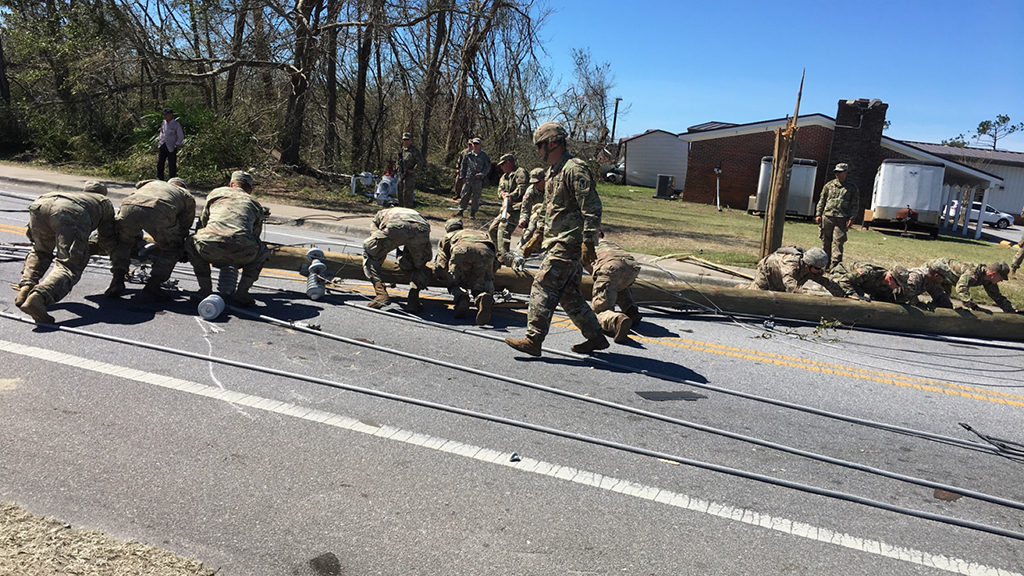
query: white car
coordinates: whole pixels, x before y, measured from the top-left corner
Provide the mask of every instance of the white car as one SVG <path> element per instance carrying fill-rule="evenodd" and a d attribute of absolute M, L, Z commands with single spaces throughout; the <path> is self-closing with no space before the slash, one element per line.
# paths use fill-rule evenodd
<path fill-rule="evenodd" d="M 985 204 L 985 214 L 983 223 L 993 226 L 1000 229 L 1005 229 L 1014 223 L 1015 219 L 1014 215 L 997 210 L 990 205 Z M 978 222 L 979 212 L 981 208 L 981 202 L 973 202 L 970 217 L 970 222 Z M 956 214 L 957 204 L 955 200 L 951 205 L 952 214 Z"/>

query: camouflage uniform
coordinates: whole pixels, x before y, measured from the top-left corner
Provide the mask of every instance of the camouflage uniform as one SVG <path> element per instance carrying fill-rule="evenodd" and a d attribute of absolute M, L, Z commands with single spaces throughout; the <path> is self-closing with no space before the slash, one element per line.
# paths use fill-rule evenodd
<path fill-rule="evenodd" d="M 466 179 L 462 191 L 459 216 L 470 207 L 471 217 L 475 218 L 479 207 L 482 191 L 491 168 L 491 160 L 485 152 L 467 153 L 460 167 L 460 177 Z M 479 174 L 479 179 L 475 176 Z"/>
<path fill-rule="evenodd" d="M 160 248 L 152 264 L 151 279 L 157 284 L 165 282 L 170 276 L 184 248 L 184 244 L 195 219 L 196 209 L 195 199 L 187 190 L 160 180 L 152 180 L 141 184 L 139 189 L 121 202 L 116 218 L 117 232 L 117 247 L 110 253 L 112 274 L 123 277 L 129 269 L 131 251 L 139 234 L 145 229 Z"/>
<path fill-rule="evenodd" d="M 402 255 L 398 260 L 399 267 L 410 273 L 410 283 L 415 290 L 422 290 L 428 287 L 432 271 L 425 265 L 431 260 L 432 252 L 430 241 L 430 225 L 419 213 L 412 209 L 400 207 L 393 207 L 378 211 L 374 217 L 372 223 L 374 230 L 364 242 L 363 269 L 365 276 L 375 284 L 382 284 L 382 265 L 388 253 L 400 247 L 404 247 Z"/>
<path fill-rule="evenodd" d="M 264 263 L 270 256 L 268 248 L 260 239 L 265 215 L 264 208 L 251 195 L 240 188 L 227 186 L 214 189 L 207 197 L 205 206 L 200 216 L 197 232 L 186 239 L 185 249 L 197 277 L 202 279 L 211 277 L 210 266 L 232 266 L 240 268 L 242 281 L 249 286 L 258 279 Z"/>
<path fill-rule="evenodd" d="M 889 286 L 884 281 L 889 269 L 870 263 L 857 263 L 848 269 L 842 265 L 837 266 L 830 275 L 831 279 L 842 289 L 847 297 L 856 297 L 863 300 L 867 300 L 887 302 L 897 302 L 897 296 Z"/>
<path fill-rule="evenodd" d="M 859 194 L 855 185 L 847 178 L 845 182 L 841 183 L 836 179 L 831 180 L 823 187 L 820 198 L 816 207 L 816 217 L 820 217 L 820 234 L 823 250 L 829 255 L 830 263 L 835 264 L 841 262 L 843 257 L 843 246 L 847 238 L 847 222 L 855 219 L 859 210 L 860 204 Z"/>
<path fill-rule="evenodd" d="M 487 234 L 478 230 L 459 229 L 448 233 L 440 242 L 434 268 L 434 272 L 438 279 L 449 284 L 448 292 L 457 299 L 468 292 L 475 298 L 481 294 L 494 294 L 495 253 L 494 246 Z"/>
<path fill-rule="evenodd" d="M 101 193 L 85 192 L 53 192 L 41 196 L 29 205 L 29 220 L 26 235 L 32 243 L 32 250 L 26 257 L 19 286 L 31 288 L 31 294 L 41 294 L 46 306 L 52 305 L 65 297 L 78 282 L 89 260 L 90 253 L 89 238 L 92 231 L 97 231 L 100 248 L 109 253 L 115 247 L 117 240 L 113 207 L 109 200 Z M 43 278 L 52 263 L 54 268 Z"/>
<path fill-rule="evenodd" d="M 602 212 L 602 206 L 589 169 L 584 162 L 565 152 L 560 160 L 550 167 L 546 174 L 546 187 L 543 216 L 544 237 L 542 248 L 547 253 L 534 279 L 529 301 L 527 339 L 542 342 L 549 330 L 555 308 L 560 304 L 570 318 L 588 340 L 604 337 L 596 315 L 581 293 L 582 249 L 585 241 L 596 247 Z"/>
<path fill-rule="evenodd" d="M 592 307 L 605 333 L 614 334 L 621 317 L 637 318 L 639 314 L 638 308 L 631 294 L 630 287 L 638 277 L 641 268 L 632 255 L 613 242 L 601 239 L 596 247 L 597 259 L 592 267 L 593 287 Z M 622 312 L 615 312 L 616 303 Z"/>
<path fill-rule="evenodd" d="M 913 305 L 931 308 L 943 308 L 952 309 L 952 304 L 949 295 L 944 289 L 941 277 L 934 274 L 934 270 L 925 266 L 909 270 L 908 285 L 903 291 L 903 298 L 906 303 Z M 923 306 L 920 302 L 918 296 L 926 291 L 931 298 L 931 306 Z"/>
<path fill-rule="evenodd" d="M 955 289 L 957 296 L 966 307 L 972 308 L 977 306 L 970 294 L 969 289 L 974 286 L 982 286 L 987 294 L 1002 311 L 1010 313 L 1017 311 L 1006 297 L 1001 294 L 997 285 L 989 281 L 986 277 L 987 265 L 963 262 L 947 258 L 941 258 L 925 263 L 927 268 L 939 274 L 942 278 L 943 291 L 948 295 Z"/>
<path fill-rule="evenodd" d="M 416 180 L 416 169 L 425 162 L 422 154 L 416 146 L 411 145 L 407 148 L 403 148 L 399 155 L 398 167 L 399 165 L 398 198 L 399 206 L 412 208 L 414 204 Z"/>
<path fill-rule="evenodd" d="M 1010 264 L 1010 270 L 1015 274 L 1019 268 L 1024 260 L 1024 234 L 1018 243 L 1019 245 L 1018 249 L 1013 259 Z M 1021 217 L 1024 218 L 1024 208 L 1021 212 Z"/>
<path fill-rule="evenodd" d="M 795 247 L 783 247 L 758 262 L 757 271 L 754 281 L 747 287 L 752 289 L 782 292 L 795 292 L 802 291 L 802 286 L 808 281 L 816 282 L 834 296 L 845 297 L 845 293 L 841 287 L 822 273 L 813 273 L 803 264 L 803 251 Z"/>
<path fill-rule="evenodd" d="M 511 236 L 520 222 L 521 209 L 527 199 L 529 184 L 529 175 L 523 167 L 516 167 L 513 171 L 502 175 L 498 183 L 499 199 L 501 194 L 507 194 L 507 200 L 501 199 L 506 208 L 506 218 L 502 219 L 501 213 L 491 222 L 488 228 L 491 241 L 501 254 L 508 252 L 511 244 Z"/>
<path fill-rule="evenodd" d="M 538 233 L 543 237 L 544 231 L 544 210 L 545 206 L 542 198 L 541 201 L 534 203 L 530 211 L 529 220 L 520 242 L 520 249 L 533 236 Z"/>

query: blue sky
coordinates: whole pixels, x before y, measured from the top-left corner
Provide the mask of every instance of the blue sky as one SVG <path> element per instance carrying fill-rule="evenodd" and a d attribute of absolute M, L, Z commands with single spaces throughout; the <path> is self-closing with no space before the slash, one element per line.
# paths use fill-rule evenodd
<path fill-rule="evenodd" d="M 572 80 L 571 47 L 589 47 L 595 62 L 609 62 L 617 83 L 610 96 L 623 98 L 621 106 L 631 105 L 628 115 L 619 119 L 615 138 L 657 129 L 683 133 L 689 126 L 709 121 L 746 123 L 792 115 L 802 69 L 807 68 L 800 114 L 820 113 L 835 117 L 838 99 L 878 98 L 889 104 L 887 136 L 903 140 L 938 142 L 961 133 L 972 134 L 980 121 L 1006 113 L 1015 123 L 1024 122 L 1024 0 L 846 1 L 774 1 L 548 0 L 554 12 L 541 33 L 550 64 L 565 84 Z M 1000 141 L 999 148 L 1024 152 L 1024 131 Z"/>

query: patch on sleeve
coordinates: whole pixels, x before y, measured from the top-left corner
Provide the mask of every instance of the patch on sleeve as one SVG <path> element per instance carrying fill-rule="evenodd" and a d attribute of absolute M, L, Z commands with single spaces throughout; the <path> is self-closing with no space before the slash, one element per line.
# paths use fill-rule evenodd
<path fill-rule="evenodd" d="M 582 190 L 586 190 L 591 187 L 591 183 L 589 178 L 585 175 L 580 175 L 576 180 L 576 187 L 577 191 Z"/>

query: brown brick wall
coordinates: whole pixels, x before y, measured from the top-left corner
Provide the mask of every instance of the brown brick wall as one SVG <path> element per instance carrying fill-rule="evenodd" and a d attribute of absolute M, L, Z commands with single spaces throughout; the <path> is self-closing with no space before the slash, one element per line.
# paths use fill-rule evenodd
<path fill-rule="evenodd" d="M 713 204 L 715 200 L 715 164 L 721 161 L 720 196 L 722 205 L 739 209 L 746 209 L 749 196 L 756 194 L 762 157 L 773 155 L 775 139 L 774 131 L 755 134 L 727 137 L 691 143 L 683 198 L 689 201 Z M 815 187 L 818 191 L 831 176 L 831 168 L 827 166 L 833 134 L 832 130 L 818 126 L 805 126 L 798 131 L 794 157 L 819 161 Z"/>

